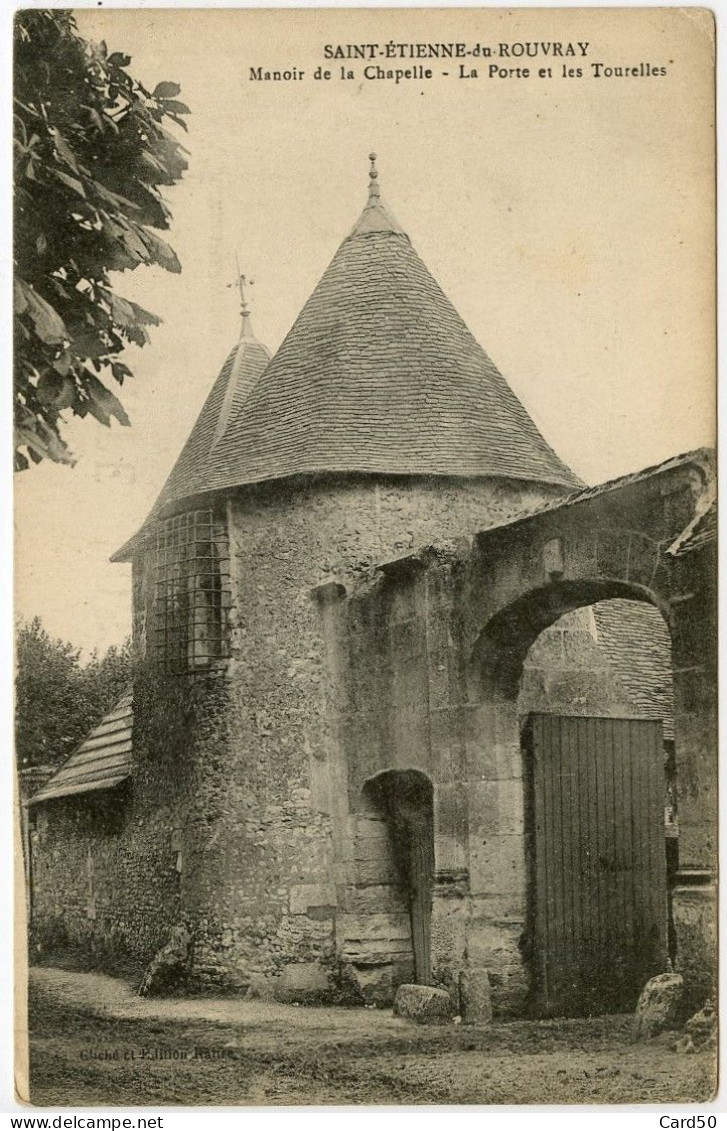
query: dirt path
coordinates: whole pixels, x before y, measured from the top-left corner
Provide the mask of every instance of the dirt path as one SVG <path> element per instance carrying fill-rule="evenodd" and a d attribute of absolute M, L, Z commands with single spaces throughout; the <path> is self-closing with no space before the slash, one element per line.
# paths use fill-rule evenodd
<path fill-rule="evenodd" d="M 676 1103 L 708 1100 L 714 1090 L 715 1054 L 678 1055 L 671 1050 L 673 1036 L 633 1045 L 628 1017 L 532 1022 L 498 1022 L 488 1026 L 418 1027 L 382 1011 L 338 1008 L 315 1009 L 226 998 L 145 1000 L 135 997 L 129 983 L 95 974 L 82 974 L 45 967 L 31 971 L 31 1096 L 36 1105 L 148 1104 L 331 1104 Z"/>

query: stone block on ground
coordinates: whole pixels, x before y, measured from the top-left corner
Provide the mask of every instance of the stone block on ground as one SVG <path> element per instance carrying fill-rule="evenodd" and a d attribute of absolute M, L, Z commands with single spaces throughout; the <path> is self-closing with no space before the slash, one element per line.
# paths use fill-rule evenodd
<path fill-rule="evenodd" d="M 409 1019 L 419 1023 L 442 1023 L 447 1021 L 454 1015 L 450 995 L 444 990 L 431 986 L 415 984 L 403 984 L 398 987 L 394 1000 L 393 1010 L 395 1015 Z"/>
<path fill-rule="evenodd" d="M 304 962 L 302 963 L 292 963 L 284 967 L 281 975 L 273 980 L 275 999 L 283 1002 L 305 1004 L 313 1004 L 328 1001 L 331 994 L 331 986 L 327 973 L 318 962 Z"/>
<path fill-rule="evenodd" d="M 486 1024 L 492 1021 L 493 1014 L 491 988 L 488 971 L 484 969 L 469 969 L 461 972 L 459 981 L 460 1003 L 460 1010 L 463 1022 L 467 1024 Z"/>
<path fill-rule="evenodd" d="M 696 1012 L 686 1023 L 684 1027 L 686 1035 L 690 1037 L 696 1049 L 717 1049 L 718 1028 L 717 1015 L 712 1001 L 708 1000 L 702 1009 Z"/>
<path fill-rule="evenodd" d="M 183 983 L 188 971 L 189 956 L 192 938 L 185 924 L 178 924 L 172 928 L 167 943 L 157 952 L 145 971 L 138 989 L 139 996 L 163 995 L 176 989 Z"/>
<path fill-rule="evenodd" d="M 392 974 L 391 962 L 378 965 L 350 965 L 349 970 L 350 983 L 354 986 L 358 998 L 366 1005 L 374 1005 L 379 1007 L 390 1005 L 393 997 Z"/>
<path fill-rule="evenodd" d="M 261 974 L 252 974 L 249 983 L 245 996 L 247 999 L 265 1001 L 274 1001 L 274 992 L 269 978 Z"/>
<path fill-rule="evenodd" d="M 649 980 L 641 992 L 635 1011 L 633 1026 L 633 1034 L 635 1038 L 647 1039 L 667 1029 L 675 1027 L 682 1001 L 684 989 L 684 983 L 681 975 L 672 973 L 663 973 Z"/>

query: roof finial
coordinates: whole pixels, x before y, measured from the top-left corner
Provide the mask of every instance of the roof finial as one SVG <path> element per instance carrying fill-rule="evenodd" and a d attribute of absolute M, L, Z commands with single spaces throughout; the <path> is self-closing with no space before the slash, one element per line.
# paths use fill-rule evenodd
<path fill-rule="evenodd" d="M 246 298 L 245 291 L 245 287 L 254 285 L 254 280 L 250 279 L 240 271 L 239 257 L 236 252 L 236 257 L 237 276 L 234 283 L 227 284 L 228 289 L 234 286 L 238 286 L 239 290 L 241 303 L 240 312 L 242 319 L 242 325 L 241 336 L 251 336 L 250 322 L 250 312 Z"/>
<path fill-rule="evenodd" d="M 378 183 L 378 172 L 376 168 L 376 163 L 377 157 L 376 153 L 372 152 L 369 155 L 370 166 L 369 177 L 369 198 L 368 202 L 370 206 L 377 203 L 380 197 L 380 189 Z"/>

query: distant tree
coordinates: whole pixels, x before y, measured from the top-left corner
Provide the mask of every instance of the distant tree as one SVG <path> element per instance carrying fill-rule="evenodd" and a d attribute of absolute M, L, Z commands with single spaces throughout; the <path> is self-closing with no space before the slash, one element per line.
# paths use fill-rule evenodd
<path fill-rule="evenodd" d="M 83 418 L 89 413 L 107 426 L 113 417 L 123 424 L 130 423 L 122 405 L 100 376 L 121 384 L 131 371 L 117 356 L 130 342 L 142 346 L 149 340 L 147 327 L 159 323 L 158 317 L 114 293 L 108 272 L 133 270 L 140 264 L 156 264 L 176 273 L 182 269 L 172 248 L 152 229 L 168 229 L 171 216 L 159 188 L 177 183 L 187 166 L 184 149 L 162 124 L 169 119 L 186 129 L 182 116 L 189 108 L 175 98 L 181 91 L 176 83 L 160 82 L 151 93 L 126 70 L 131 57 L 83 39 L 70 11 L 40 9 L 19 11 L 15 18 L 14 160 L 15 183 L 15 468 L 22 469 L 47 457 L 60 462 L 74 462 L 61 435 L 64 410 Z"/>
<path fill-rule="evenodd" d="M 111 646 L 102 656 L 95 650 L 82 669 L 85 709 L 88 713 L 86 718 L 94 720 L 87 723 L 87 730 L 91 729 L 118 700 L 131 682 L 132 653 L 131 640 L 127 637 L 122 646 Z"/>
<path fill-rule="evenodd" d="M 18 766 L 53 765 L 62 762 L 121 697 L 131 680 L 131 645 L 129 639 L 120 647 L 111 647 L 102 658 L 95 652 L 86 664 L 81 663 L 80 650 L 69 643 L 50 636 L 36 616 L 31 621 L 19 623 L 17 634 L 16 700 L 16 750 Z"/>

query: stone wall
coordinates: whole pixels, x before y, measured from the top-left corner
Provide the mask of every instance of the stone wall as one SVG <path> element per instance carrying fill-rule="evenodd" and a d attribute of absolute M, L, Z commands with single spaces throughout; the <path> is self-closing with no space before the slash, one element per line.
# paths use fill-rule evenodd
<path fill-rule="evenodd" d="M 194 753 L 198 733 L 206 740 L 206 729 L 197 722 L 209 718 L 215 685 L 198 678 L 188 686 L 164 677 L 150 665 L 142 664 L 136 671 L 134 694 L 134 758 L 131 778 L 113 789 L 56 799 L 30 806 L 32 911 L 31 932 L 35 952 L 70 950 L 83 952 L 89 964 L 107 970 L 121 970 L 138 975 L 167 940 L 172 927 L 184 919 L 183 902 L 185 851 L 182 835 L 189 825 L 190 800 L 200 793 L 193 773 L 200 760 Z"/>
<path fill-rule="evenodd" d="M 347 982 L 368 1004 L 388 1004 L 392 1001 L 396 986 L 414 980 L 414 970 L 409 910 L 388 816 L 364 797 L 361 811 L 351 818 L 353 838 L 353 881 L 341 889 L 341 904 L 337 924 L 337 947 Z"/>
<path fill-rule="evenodd" d="M 347 481 L 272 485 L 238 492 L 228 506 L 234 598 L 231 619 L 231 659 L 228 666 L 227 751 L 224 764 L 211 765 L 205 753 L 204 777 L 208 791 L 223 782 L 226 803 L 214 819 L 214 832 L 185 891 L 185 906 L 206 934 L 195 946 L 196 962 L 215 970 L 215 978 L 234 984 L 264 985 L 278 996 L 308 997 L 363 994 L 349 967 L 352 950 L 388 940 L 401 948 L 408 927 L 401 906 L 395 911 L 392 891 L 381 899 L 381 922 L 362 928 L 360 915 L 372 898 L 356 886 L 364 849 L 359 820 L 361 813 L 346 779 L 359 771 L 339 737 L 337 701 L 341 691 L 326 611 L 310 594 L 316 586 L 366 584 L 380 560 L 419 549 L 434 539 L 456 538 L 541 499 L 544 492 L 522 485 L 424 480 L 378 482 L 350 477 Z"/>
<path fill-rule="evenodd" d="M 82 952 L 85 965 L 113 972 L 139 972 L 166 939 L 170 926 L 179 917 L 180 885 L 172 839 L 172 828 L 164 813 L 145 813 L 122 786 L 106 795 L 87 795 L 39 804 L 31 810 L 30 842 L 31 860 L 31 956 Z"/>
<path fill-rule="evenodd" d="M 694 595 L 710 591 L 708 577 L 685 593 L 665 552 L 691 518 L 704 483 L 697 468 L 674 466 L 658 477 L 625 484 L 622 490 L 585 499 L 582 507 L 553 509 L 513 527 L 478 536 L 472 544 L 442 546 L 383 565 L 377 576 L 352 585 L 347 593 L 320 590 L 331 624 L 337 692 L 332 701 L 348 771 L 349 806 L 354 813 L 367 781 L 390 768 L 420 770 L 433 781 L 436 860 L 432 937 L 434 978 L 455 994 L 459 977 L 489 979 L 495 1008 L 501 1013 L 522 1011 L 528 998 L 527 881 L 528 835 L 524 817 L 523 780 L 518 718 L 534 709 L 601 714 L 639 714 L 622 684 L 599 655 L 589 627 L 589 612 L 572 611 L 608 599 L 654 601 L 675 631 L 676 733 L 683 769 L 696 768 L 694 781 L 682 780 L 681 793 L 688 814 L 694 797 L 713 798 L 714 751 L 711 712 L 690 673 L 705 667 L 694 635 L 710 629 Z M 715 825 L 712 812 L 700 823 L 695 806 L 690 832 L 699 842 L 691 851 L 707 860 Z M 684 912 L 684 937 L 702 930 L 693 911 Z"/>
<path fill-rule="evenodd" d="M 545 711 L 570 715 L 626 715 L 638 713 L 636 704 L 629 698 L 627 689 L 611 666 L 605 653 L 599 648 L 593 608 L 587 607 L 564 615 L 555 624 L 544 630 L 531 646 L 524 662 L 517 709 L 522 722 L 530 712 Z"/>
<path fill-rule="evenodd" d="M 123 806 L 111 794 L 112 823 L 97 817 L 106 805 L 102 794 L 38 806 L 33 910 L 34 936 L 48 947 L 56 940 L 85 949 L 104 968 L 132 968 L 139 973 L 181 919 L 193 929 L 192 982 L 255 989 L 295 1000 L 360 992 L 347 982 L 347 950 L 367 895 L 355 894 L 355 817 L 349 810 L 345 759 L 339 755 L 324 613 L 310 590 L 325 581 L 349 583 L 370 577 L 379 561 L 416 550 L 434 540 L 458 537 L 535 505 L 556 491 L 514 482 L 352 478 L 279 483 L 241 490 L 222 503 L 229 526 L 234 604 L 230 618 L 230 658 L 190 677 L 163 677 L 155 670 L 149 648 L 153 629 L 154 548 L 138 553 L 133 564 L 135 646 L 142 662 L 134 685 L 134 772 Z"/>
<path fill-rule="evenodd" d="M 675 594 L 673 626 L 674 682 L 676 718 L 676 786 L 680 832 L 679 845 L 679 866 L 671 899 L 677 947 L 676 967 L 685 979 L 685 1007 L 693 1011 L 708 997 L 716 1000 L 718 968 L 718 937 L 717 922 L 718 900 L 718 680 L 717 657 L 717 541 L 677 558 L 672 569 Z"/>

